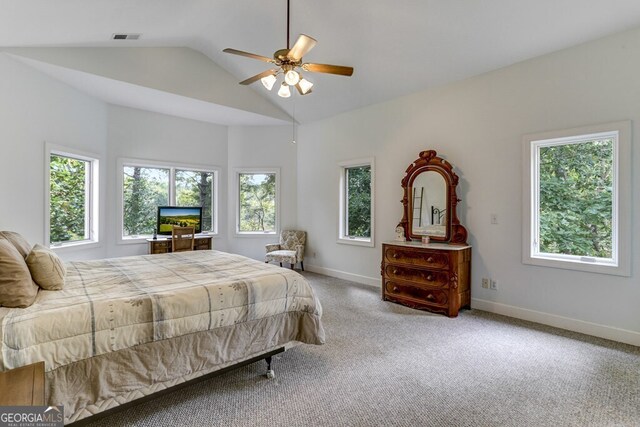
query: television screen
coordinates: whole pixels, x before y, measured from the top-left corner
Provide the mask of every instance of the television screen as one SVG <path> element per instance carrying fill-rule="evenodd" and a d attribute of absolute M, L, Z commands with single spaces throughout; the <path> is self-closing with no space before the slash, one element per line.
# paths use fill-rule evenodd
<path fill-rule="evenodd" d="M 202 214 L 202 207 L 188 207 L 160 206 L 158 209 L 157 232 L 161 235 L 172 235 L 172 226 L 194 226 L 196 234 L 201 232 Z"/>

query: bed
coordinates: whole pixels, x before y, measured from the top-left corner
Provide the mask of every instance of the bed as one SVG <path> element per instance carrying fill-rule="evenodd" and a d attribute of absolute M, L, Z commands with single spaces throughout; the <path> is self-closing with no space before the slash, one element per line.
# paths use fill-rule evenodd
<path fill-rule="evenodd" d="M 45 361 L 47 405 L 65 405 L 65 423 L 73 422 L 176 385 L 273 351 L 294 343 L 324 344 L 324 332 L 321 322 L 322 308 L 307 280 L 296 272 L 221 251 L 188 252 L 140 256 L 68 263 L 64 289 L 57 291 L 40 290 L 34 304 L 25 309 L 0 307 L 0 332 L 2 339 L 0 369 L 5 370 L 40 361 Z"/>

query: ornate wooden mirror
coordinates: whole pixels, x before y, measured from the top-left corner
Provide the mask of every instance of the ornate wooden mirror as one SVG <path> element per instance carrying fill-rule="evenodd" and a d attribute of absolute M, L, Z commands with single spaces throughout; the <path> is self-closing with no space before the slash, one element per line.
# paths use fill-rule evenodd
<path fill-rule="evenodd" d="M 424 236 L 429 236 L 430 240 L 436 242 L 462 244 L 466 244 L 467 232 L 465 227 L 461 225 L 457 215 L 456 208 L 459 201 L 456 194 L 456 189 L 458 182 L 458 177 L 453 171 L 452 165 L 447 161 L 437 156 L 435 150 L 427 150 L 420 153 L 418 158 L 406 169 L 406 174 L 402 181 L 404 195 L 402 200 L 403 206 L 403 217 L 398 226 L 404 228 L 404 234 L 408 240 L 419 240 Z"/>

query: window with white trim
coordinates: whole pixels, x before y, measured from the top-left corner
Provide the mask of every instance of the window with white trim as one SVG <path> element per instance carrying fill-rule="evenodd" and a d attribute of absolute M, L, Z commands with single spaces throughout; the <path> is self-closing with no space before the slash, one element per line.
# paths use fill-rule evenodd
<path fill-rule="evenodd" d="M 57 247 L 70 246 L 98 242 L 98 235 L 99 161 L 96 155 L 92 155 L 61 147 L 46 145 L 46 151 L 48 172 L 46 176 L 46 243 L 51 247 Z"/>
<path fill-rule="evenodd" d="M 527 164 L 525 168 L 525 226 L 523 259 L 524 263 L 611 274 L 628 275 L 628 239 L 624 236 L 629 234 L 628 194 L 630 186 L 628 165 L 629 141 L 629 122 L 620 123 L 562 132 L 558 135 L 549 134 L 525 137 L 525 156 Z"/>
<path fill-rule="evenodd" d="M 202 207 L 202 233 L 217 233 L 217 212 L 216 197 L 218 170 L 208 168 L 172 165 L 160 162 L 149 163 L 141 161 L 120 160 L 121 194 L 121 240 L 128 240 L 144 238 L 152 235 L 157 226 L 157 206 L 197 206 Z"/>
<path fill-rule="evenodd" d="M 266 169 L 262 170 L 248 169 L 236 171 L 236 186 L 238 193 L 236 221 L 236 233 L 240 235 L 261 234 L 276 234 L 279 229 L 279 169 Z"/>
<path fill-rule="evenodd" d="M 374 224 L 374 162 L 372 158 L 368 158 L 340 163 L 340 193 L 339 235 L 338 242 L 374 247 L 374 242 L 373 238 Z"/>

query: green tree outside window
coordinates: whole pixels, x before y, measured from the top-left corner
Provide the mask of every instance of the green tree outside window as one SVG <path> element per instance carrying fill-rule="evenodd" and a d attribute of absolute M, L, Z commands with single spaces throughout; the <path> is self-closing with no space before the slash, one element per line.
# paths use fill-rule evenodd
<path fill-rule="evenodd" d="M 153 233 L 157 225 L 157 206 L 169 205 L 169 169 L 164 169 L 144 167 L 124 166 L 123 193 L 123 236 L 148 235 Z"/>
<path fill-rule="evenodd" d="M 347 211 L 346 216 L 346 224 L 345 228 L 347 237 L 371 238 L 371 166 L 347 167 L 345 171 L 346 177 L 345 181 L 346 189 L 346 205 Z"/>
<path fill-rule="evenodd" d="M 177 206 L 191 207 L 196 206 L 202 207 L 202 231 L 212 231 L 213 218 L 212 193 L 214 175 L 213 172 L 190 171 L 184 170 L 176 170 L 175 174 L 176 196 L 176 202 Z"/>
<path fill-rule="evenodd" d="M 50 154 L 50 161 L 50 242 L 69 242 L 86 240 L 90 238 L 86 221 L 88 205 L 87 200 L 87 177 L 90 167 L 90 162 L 60 155 Z"/>
<path fill-rule="evenodd" d="M 608 258 L 612 257 L 613 164 L 613 140 L 610 138 L 569 144 L 544 146 L 539 148 L 539 252 L 545 253 Z"/>
<path fill-rule="evenodd" d="M 276 228 L 276 173 L 239 173 L 239 196 L 240 200 L 239 219 L 238 227 L 240 232 L 275 232 Z"/>

